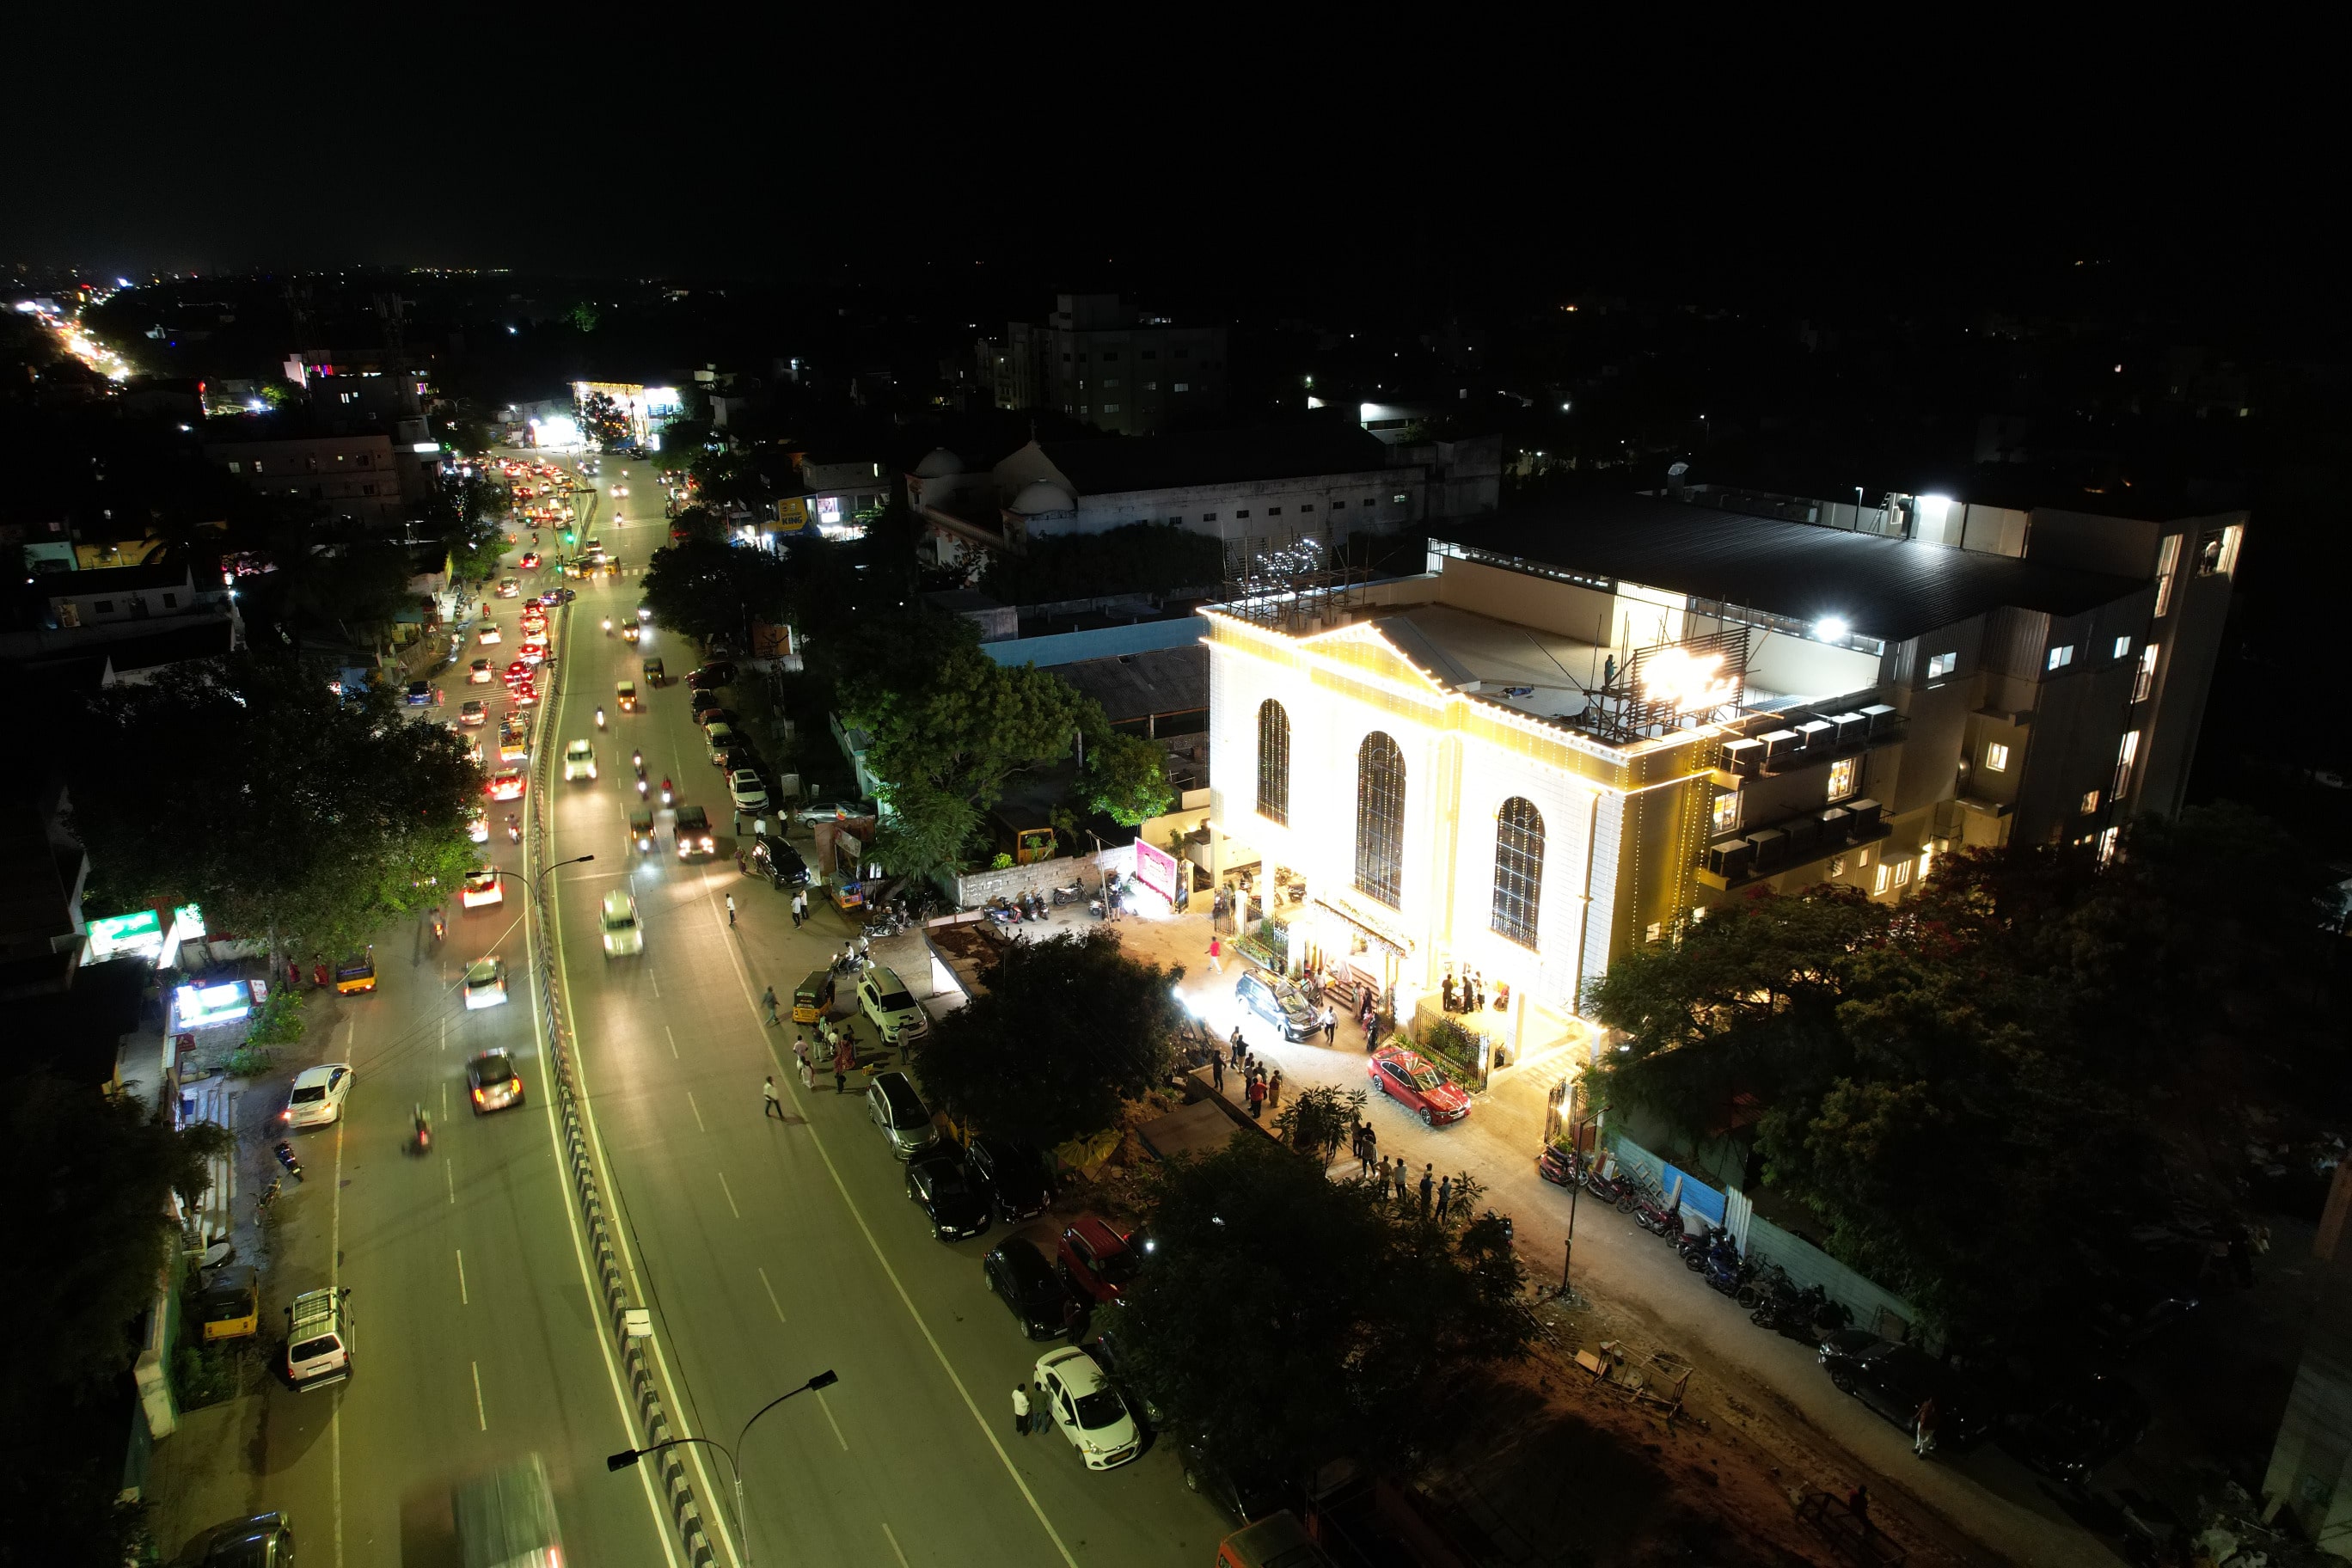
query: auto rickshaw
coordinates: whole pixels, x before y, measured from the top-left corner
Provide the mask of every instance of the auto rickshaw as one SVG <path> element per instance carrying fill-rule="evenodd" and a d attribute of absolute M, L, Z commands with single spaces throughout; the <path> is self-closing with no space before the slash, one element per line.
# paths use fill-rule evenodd
<path fill-rule="evenodd" d="M 621 681 L 616 683 L 616 700 L 619 710 L 624 712 L 640 711 L 640 705 L 635 682 Z"/>
<path fill-rule="evenodd" d="M 793 1021 L 797 1024 L 815 1024 L 827 1015 L 826 996 L 833 978 L 827 970 L 816 970 L 810 973 L 795 988 L 793 1000 Z"/>
<path fill-rule="evenodd" d="M 642 660 L 642 675 L 649 686 L 658 688 L 666 683 L 666 674 L 662 659 L 657 657 Z"/>
<path fill-rule="evenodd" d="M 233 1266 L 220 1269 L 194 1297 L 193 1305 L 204 1342 L 254 1336 L 257 1331 L 259 1298 L 257 1270 L 248 1266 Z"/>
<path fill-rule="evenodd" d="M 335 971 L 335 987 L 339 994 L 347 994 L 373 992 L 376 987 L 376 973 L 371 946 L 359 952 L 346 956 L 337 965 Z"/>

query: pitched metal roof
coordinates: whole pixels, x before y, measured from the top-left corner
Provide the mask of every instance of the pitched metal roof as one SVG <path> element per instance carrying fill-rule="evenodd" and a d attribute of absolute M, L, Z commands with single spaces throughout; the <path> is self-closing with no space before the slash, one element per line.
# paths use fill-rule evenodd
<path fill-rule="evenodd" d="M 2125 597 L 2146 585 L 2133 579 L 1908 541 L 1865 535 L 1631 494 L 1532 504 L 1443 530 L 1438 538 L 1491 554 L 1570 573 L 1621 580 L 1807 621 L 1840 617 L 1863 636 L 1896 641 L 2008 605 L 2069 616 Z"/>
<path fill-rule="evenodd" d="M 1387 449 L 1376 437 L 1356 426 L 1317 424 L 1270 429 L 1038 443 L 1041 451 L 1081 496 L 1378 471 L 1388 468 Z"/>
<path fill-rule="evenodd" d="M 1053 667 L 1054 672 L 1101 704 L 1112 723 L 1206 709 L 1209 703 L 1207 648 L 1197 643 L 1180 647 L 1139 652 L 1125 656 L 1082 660 Z"/>

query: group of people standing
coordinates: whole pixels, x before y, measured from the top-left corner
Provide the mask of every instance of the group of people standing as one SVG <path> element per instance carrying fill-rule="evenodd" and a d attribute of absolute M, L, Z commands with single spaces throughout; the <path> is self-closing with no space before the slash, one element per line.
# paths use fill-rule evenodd
<path fill-rule="evenodd" d="M 1213 1086 L 1222 1094 L 1228 1068 L 1243 1073 L 1242 1095 L 1254 1119 L 1261 1118 L 1265 1111 L 1279 1104 L 1284 1077 L 1278 1066 L 1269 1072 L 1262 1063 L 1257 1062 L 1236 1025 L 1223 1053 L 1213 1054 L 1209 1064 Z"/>
<path fill-rule="evenodd" d="M 1475 968 L 1465 965 L 1458 983 L 1451 965 L 1447 969 L 1441 984 L 1441 994 L 1444 1010 L 1448 1013 L 1482 1011 L 1486 1002 L 1484 979 Z"/>

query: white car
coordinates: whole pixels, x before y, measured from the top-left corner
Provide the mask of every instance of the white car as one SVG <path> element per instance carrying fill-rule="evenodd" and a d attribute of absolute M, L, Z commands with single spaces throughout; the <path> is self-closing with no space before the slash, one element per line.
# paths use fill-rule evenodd
<path fill-rule="evenodd" d="M 765 810 L 770 803 L 768 793 L 758 773 L 751 769 L 737 769 L 730 774 L 729 785 L 731 799 L 736 808 L 741 811 Z"/>
<path fill-rule="evenodd" d="M 468 816 L 468 836 L 472 842 L 479 844 L 488 842 L 489 829 L 486 810 L 477 807 Z"/>
<path fill-rule="evenodd" d="M 474 1010 L 503 1005 L 509 1000 L 505 967 L 500 960 L 492 955 L 478 961 L 467 969 L 464 983 L 466 1010 Z"/>
<path fill-rule="evenodd" d="M 503 641 L 499 626 L 486 623 L 478 628 L 478 643 L 485 646 L 499 644 Z"/>
<path fill-rule="evenodd" d="M 1140 1440 L 1135 1420 L 1097 1362 L 1083 1349 L 1066 1346 L 1042 1356 L 1035 1363 L 1034 1376 L 1044 1391 L 1046 1414 L 1077 1450 L 1088 1468 L 1106 1469 L 1131 1460 L 1140 1452 Z"/>
<path fill-rule="evenodd" d="M 496 589 L 496 595 L 500 598 L 514 598 L 520 595 L 520 590 L 519 583 L 514 578 L 499 581 Z"/>
<path fill-rule="evenodd" d="M 715 766 L 723 761 L 725 752 L 735 743 L 735 733 L 730 726 L 723 722 L 714 722 L 707 727 L 706 735 L 711 762 Z"/>
<path fill-rule="evenodd" d="M 281 1111 L 281 1123 L 296 1130 L 331 1124 L 340 1119 L 354 1074 L 349 1064 L 329 1063 L 305 1069 L 295 1078 L 286 1108 Z"/>
<path fill-rule="evenodd" d="M 625 889 L 616 889 L 607 893 L 602 900 L 601 918 L 604 949 L 608 956 L 634 955 L 643 952 L 643 934 L 635 900 Z"/>
<path fill-rule="evenodd" d="M 481 700 L 467 700 L 461 706 L 458 721 L 460 724 L 471 727 L 485 725 L 487 721 L 487 707 Z"/>
<path fill-rule="evenodd" d="M 928 1032 L 929 1019 L 892 969 L 876 964 L 859 974 L 857 992 L 861 1010 L 874 1024 L 886 1043 L 894 1045 Z"/>
<path fill-rule="evenodd" d="M 597 777 L 597 767 L 592 743 L 584 739 L 577 739 L 568 745 L 564 758 L 564 777 L 567 782 L 581 778 L 593 779 Z"/>
<path fill-rule="evenodd" d="M 468 909 L 503 903 L 502 879 L 497 868 L 484 867 L 466 873 L 461 892 L 461 905 Z M 485 819 L 485 839 L 487 836 L 487 824 Z"/>

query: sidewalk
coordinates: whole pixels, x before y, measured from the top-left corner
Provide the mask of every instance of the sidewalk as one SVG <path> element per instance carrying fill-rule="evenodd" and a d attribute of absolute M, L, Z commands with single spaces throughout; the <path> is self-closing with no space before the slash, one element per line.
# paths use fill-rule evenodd
<path fill-rule="evenodd" d="M 2013 1563 L 2113 1565 L 2116 1560 L 2095 1537 L 2074 1525 L 2023 1470 L 1990 1447 L 1924 1465 L 1916 1459 L 1905 1435 L 1832 1387 L 1810 1348 L 1756 1328 L 1735 1304 L 1689 1273 L 1672 1250 L 1605 1205 L 1579 1204 L 1573 1267 L 1576 1288 L 1635 1319 L 1721 1384 L 1750 1387 L 1781 1415 L 1817 1431 L 1872 1472 L 1874 1492 L 1908 1496 L 1977 1543 Z M 1569 1246 L 1570 1194 L 1536 1173 L 1549 1090 L 1574 1064 L 1562 1054 L 1505 1068 L 1460 1124 L 1431 1130 L 1385 1096 L 1370 1095 L 1364 1113 L 1377 1131 L 1380 1153 L 1447 1174 L 1465 1171 L 1485 1188 L 1479 1205 L 1513 1218 L 1519 1253 L 1535 1279 L 1557 1281 Z M 1234 985 L 1248 965 L 1226 949 L 1221 974 L 1209 963 L 1210 918 L 1202 911 L 1163 919 L 1129 917 L 1113 925 L 1127 951 L 1141 960 L 1186 969 L 1178 994 L 1215 1038 L 1225 1039 L 1237 1025 L 1256 1058 L 1282 1073 L 1284 1099 L 1314 1085 L 1370 1089 L 1363 1031 L 1349 1016 L 1339 1018 L 1335 1046 L 1291 1042 L 1236 1001 Z M 1855 1477 L 1827 1472 L 1801 1478 L 1810 1486 L 1843 1492 Z M 1354 1163 L 1342 1156 L 1331 1169 L 1351 1174 Z M 1070 926 L 1066 919 L 1051 922 L 1045 935 Z M 1076 924 L 1097 924 L 1080 908 Z"/>

